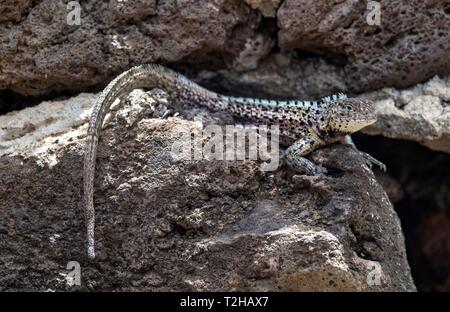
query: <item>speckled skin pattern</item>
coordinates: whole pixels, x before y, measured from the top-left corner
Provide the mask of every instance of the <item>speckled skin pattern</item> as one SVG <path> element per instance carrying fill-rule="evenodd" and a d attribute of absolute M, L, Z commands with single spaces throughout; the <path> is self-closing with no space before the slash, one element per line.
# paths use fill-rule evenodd
<path fill-rule="evenodd" d="M 203 106 L 215 111 L 225 111 L 230 112 L 239 119 L 250 124 L 278 125 L 280 130 L 280 143 L 284 146 L 290 146 L 286 150 L 286 158 L 288 165 L 296 171 L 310 175 L 314 175 L 328 172 L 324 168 L 303 157 L 317 148 L 333 142 L 342 142 L 354 146 L 349 135 L 376 121 L 374 105 L 371 101 L 355 98 L 348 98 L 343 94 L 326 97 L 319 101 L 278 101 L 224 96 L 210 91 L 191 81 L 182 75 L 167 68 L 156 64 L 147 64 L 134 67 L 115 78 L 104 90 L 95 103 L 89 123 L 85 151 L 83 179 L 84 177 L 84 203 L 87 228 L 87 246 L 89 258 L 95 258 L 94 238 L 95 214 L 93 200 L 95 163 L 98 138 L 105 116 L 113 102 L 137 88 L 158 88 L 167 92 L 170 96 L 172 105 L 196 105 Z M 367 154 L 362 153 L 369 163 L 374 163 L 385 169 L 384 165 Z"/>

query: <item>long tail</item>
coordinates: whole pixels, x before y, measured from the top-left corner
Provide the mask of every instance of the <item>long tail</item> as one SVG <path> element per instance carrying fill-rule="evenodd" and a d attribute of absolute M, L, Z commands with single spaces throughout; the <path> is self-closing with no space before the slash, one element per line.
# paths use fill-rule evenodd
<path fill-rule="evenodd" d="M 87 253 L 89 258 L 95 258 L 95 245 L 94 241 L 95 221 L 95 211 L 93 202 L 94 184 L 95 165 L 98 137 L 104 118 L 115 99 L 127 91 L 130 87 L 134 87 L 134 83 L 130 84 L 136 74 L 135 67 L 114 78 L 104 90 L 97 100 L 92 111 L 89 123 L 85 148 L 84 165 L 83 177 L 84 181 L 84 210 L 87 229 Z"/>
<path fill-rule="evenodd" d="M 155 64 L 146 64 L 134 67 L 124 72 L 111 81 L 98 98 L 95 104 L 90 117 L 85 148 L 83 180 L 84 178 L 84 208 L 87 230 L 87 251 L 89 259 L 95 258 L 95 242 L 94 238 L 95 224 L 95 211 L 93 201 L 96 152 L 99 134 L 105 117 L 114 101 L 118 98 L 128 93 L 137 88 L 160 88 L 170 93 L 176 97 L 189 95 L 193 98 L 197 99 L 214 97 L 215 94 L 197 85 L 186 78 L 182 75 L 162 66 Z"/>

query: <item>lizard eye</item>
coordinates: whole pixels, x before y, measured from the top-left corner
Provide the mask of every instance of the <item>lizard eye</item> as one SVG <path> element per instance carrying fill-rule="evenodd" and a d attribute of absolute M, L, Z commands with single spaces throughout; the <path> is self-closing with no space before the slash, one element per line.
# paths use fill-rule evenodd
<path fill-rule="evenodd" d="M 346 108 L 348 111 L 351 111 L 352 109 L 353 108 L 349 105 L 347 105 Z"/>

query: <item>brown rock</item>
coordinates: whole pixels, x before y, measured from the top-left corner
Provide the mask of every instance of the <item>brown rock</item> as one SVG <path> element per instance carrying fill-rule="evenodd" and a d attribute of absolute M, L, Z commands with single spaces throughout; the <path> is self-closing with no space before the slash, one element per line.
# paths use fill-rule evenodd
<path fill-rule="evenodd" d="M 0 0 L 0 22 L 8 21 L 12 21 L 17 22 L 21 20 L 23 15 L 26 10 L 30 9 L 31 5 L 31 0 Z"/>
<path fill-rule="evenodd" d="M 397 90 L 393 88 L 385 88 L 381 90 L 362 95 L 375 101 L 377 106 L 378 116 L 378 121 L 373 125 L 364 129 L 363 132 L 370 134 L 380 134 L 386 137 L 391 138 L 412 140 L 418 142 L 431 149 L 450 153 L 450 76 L 445 76 L 441 78 L 437 76 L 426 82 L 404 90 Z"/>
<path fill-rule="evenodd" d="M 386 192 L 391 202 L 394 204 L 398 203 L 399 201 L 403 199 L 404 195 L 404 193 L 400 183 L 390 175 L 386 173 L 381 173 L 376 176 L 377 180 L 381 185 Z"/>
<path fill-rule="evenodd" d="M 198 130 L 198 124 L 178 118 L 154 119 L 144 107 L 149 103 L 149 98 L 139 101 L 135 93 L 128 105 L 112 114 L 100 140 L 95 185 L 95 199 L 97 215 L 97 240 L 98 258 L 93 262 L 87 261 L 84 244 L 85 234 L 82 209 L 82 162 L 86 125 L 79 126 L 80 122 L 86 120 L 86 108 L 80 104 L 78 114 L 55 113 L 50 102 L 32 109 L 47 110 L 48 124 L 34 123 L 35 115 L 27 109 L 20 113 L 29 115 L 13 118 L 26 119 L 36 132 L 57 129 L 48 125 L 61 120 L 60 115 L 67 115 L 68 130 L 50 136 L 36 136 L 34 141 L 20 141 L 20 133 L 29 133 L 8 127 L 4 131 L 16 131 L 15 148 L 1 153 L 0 163 L 0 290 L 110 290 L 239 290 L 300 291 L 304 290 L 415 291 L 406 257 L 400 224 L 385 193 L 363 161 L 352 149 L 341 145 L 334 145 L 315 152 L 311 157 L 330 169 L 331 174 L 311 179 L 302 184 L 299 178 L 291 179 L 287 170 L 280 168 L 273 172 L 262 172 L 257 161 L 175 161 L 171 154 L 171 147 L 180 129 Z M 69 286 L 66 281 L 68 261 L 77 261 L 81 264 L 82 286 Z M 3 135 L 1 144 L 6 145 L 11 136 Z M 74 104 L 63 106 L 62 111 L 74 109 Z"/>
<path fill-rule="evenodd" d="M 151 62 L 165 63 L 179 61 L 190 56 L 190 62 L 204 62 L 212 58 L 224 67 L 224 61 L 240 53 L 244 48 L 247 38 L 253 38 L 255 34 L 255 24 L 259 16 L 258 11 L 253 11 L 243 2 L 221 0 L 210 3 L 192 0 L 180 1 L 153 1 L 136 0 L 123 2 L 117 1 L 106 2 L 90 1 L 83 2 L 81 9 L 81 25 L 71 25 L 67 24 L 67 16 L 71 12 L 62 1 L 43 0 L 32 6 L 28 15 L 21 23 L 15 24 L 11 21 L 0 23 L 0 89 L 8 89 L 24 95 L 41 95 L 63 90 L 80 90 L 87 87 L 106 83 L 116 74 L 135 64 Z M 0 12 L 9 8 L 8 4 L 0 3 Z M 218 54 L 213 58 L 207 56 L 210 54 Z"/>
<path fill-rule="evenodd" d="M 264 16 L 269 17 L 273 17 L 276 15 L 276 11 L 281 1 L 282 0 L 246 0 L 244 1 L 254 9 L 259 9 Z"/>
<path fill-rule="evenodd" d="M 139 0 L 100 2 L 91 0 L 82 3 L 80 25 L 68 25 L 67 18 L 72 11 L 62 2 L 48 0 L 36 1 L 18 1 L 2 0 L 0 6 L 0 90 L 9 90 L 24 95 L 38 96 L 50 94 L 54 91 L 83 91 L 87 88 L 105 84 L 117 74 L 133 65 L 154 62 L 196 69 L 228 69 L 231 76 L 256 69 L 264 58 L 275 51 L 271 48 L 277 43 L 282 51 L 300 49 L 322 54 L 336 65 L 339 77 L 345 77 L 345 82 L 336 83 L 333 69 L 331 81 L 322 81 L 330 87 L 321 91 L 346 90 L 355 91 L 372 90 L 385 86 L 401 87 L 414 84 L 439 73 L 446 73 L 450 70 L 449 43 L 450 8 L 442 1 L 381 1 L 381 26 L 369 26 L 366 20 L 368 10 L 364 1 L 292 1 L 266 0 L 247 0 L 243 1 L 221 0 L 207 3 L 193 0 L 175 1 L 147 1 Z M 277 94 L 294 85 L 303 89 L 318 83 L 312 73 L 291 70 L 280 71 L 283 86 Z M 293 63 L 305 61 L 302 53 Z M 310 95 L 316 95 L 318 91 L 313 89 Z M 227 87 L 227 80 L 221 87 Z M 278 36 L 276 22 L 279 26 Z"/>
<path fill-rule="evenodd" d="M 366 18 L 373 10 L 367 6 L 365 1 L 325 1 L 307 0 L 303 1 L 285 0 L 277 13 L 279 28 L 279 45 L 283 48 L 296 48 L 330 55 L 333 59 L 337 57 L 345 59 L 346 81 L 349 87 L 354 91 L 372 90 L 386 86 L 404 87 L 419 82 L 439 73 L 448 73 L 450 69 L 450 32 L 450 4 L 445 1 L 429 1 L 415 0 L 409 1 L 395 0 L 386 0 L 376 1 L 380 4 L 381 20 L 380 25 L 369 25 Z"/>
<path fill-rule="evenodd" d="M 202 70 L 194 79 L 203 85 L 232 94 L 237 94 L 243 96 L 285 99 L 289 98 L 302 99 L 317 99 L 324 96 L 337 93 L 347 89 L 344 79 L 344 71 L 339 67 L 326 63 L 323 59 L 317 58 L 304 59 L 299 60 L 294 53 L 285 52 L 273 53 L 261 60 L 254 58 L 258 63 L 258 67 L 251 70 L 247 70 L 243 72 L 238 72 L 232 69 L 223 69 L 214 71 Z"/>

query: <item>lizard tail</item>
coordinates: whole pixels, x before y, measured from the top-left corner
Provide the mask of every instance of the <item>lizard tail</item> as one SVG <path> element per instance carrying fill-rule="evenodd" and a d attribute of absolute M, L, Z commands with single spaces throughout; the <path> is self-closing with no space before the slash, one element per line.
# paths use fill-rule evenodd
<path fill-rule="evenodd" d="M 87 232 L 87 253 L 89 258 L 91 259 L 95 258 L 94 229 L 95 231 L 95 211 L 93 203 L 93 190 L 95 166 L 96 151 L 97 141 L 97 136 L 92 134 L 88 133 L 85 151 L 84 166 L 83 176 L 84 190 L 84 210 L 85 216 Z"/>
<path fill-rule="evenodd" d="M 95 163 L 98 139 L 105 116 L 108 112 L 112 104 L 115 100 L 137 88 L 160 88 L 169 93 L 169 96 L 175 99 L 183 100 L 183 95 L 190 95 L 190 100 L 195 99 L 200 102 L 202 98 L 204 99 L 214 99 L 218 95 L 207 90 L 192 82 L 182 75 L 163 66 L 155 64 L 144 64 L 132 68 L 124 72 L 111 81 L 98 98 L 93 108 L 89 122 L 85 151 L 84 160 L 83 182 L 84 186 L 84 211 L 86 220 L 87 232 L 87 249 L 89 258 L 95 258 L 94 232 L 95 230 L 95 212 L 93 199 Z M 224 104 L 215 100 L 210 103 L 218 103 L 216 108 L 221 108 Z M 203 102 L 209 102 L 205 100 Z"/>
<path fill-rule="evenodd" d="M 87 256 L 92 259 L 95 258 L 95 211 L 93 199 L 94 189 L 94 182 L 95 164 L 98 139 L 105 116 L 108 112 L 113 102 L 118 98 L 136 88 L 143 87 L 155 87 L 151 82 L 156 80 L 162 71 L 168 71 L 164 67 L 154 64 L 148 64 L 134 67 L 126 71 L 111 81 L 101 94 L 96 101 L 91 114 L 88 127 L 85 149 L 83 176 L 84 198 L 84 210 L 87 233 Z"/>

